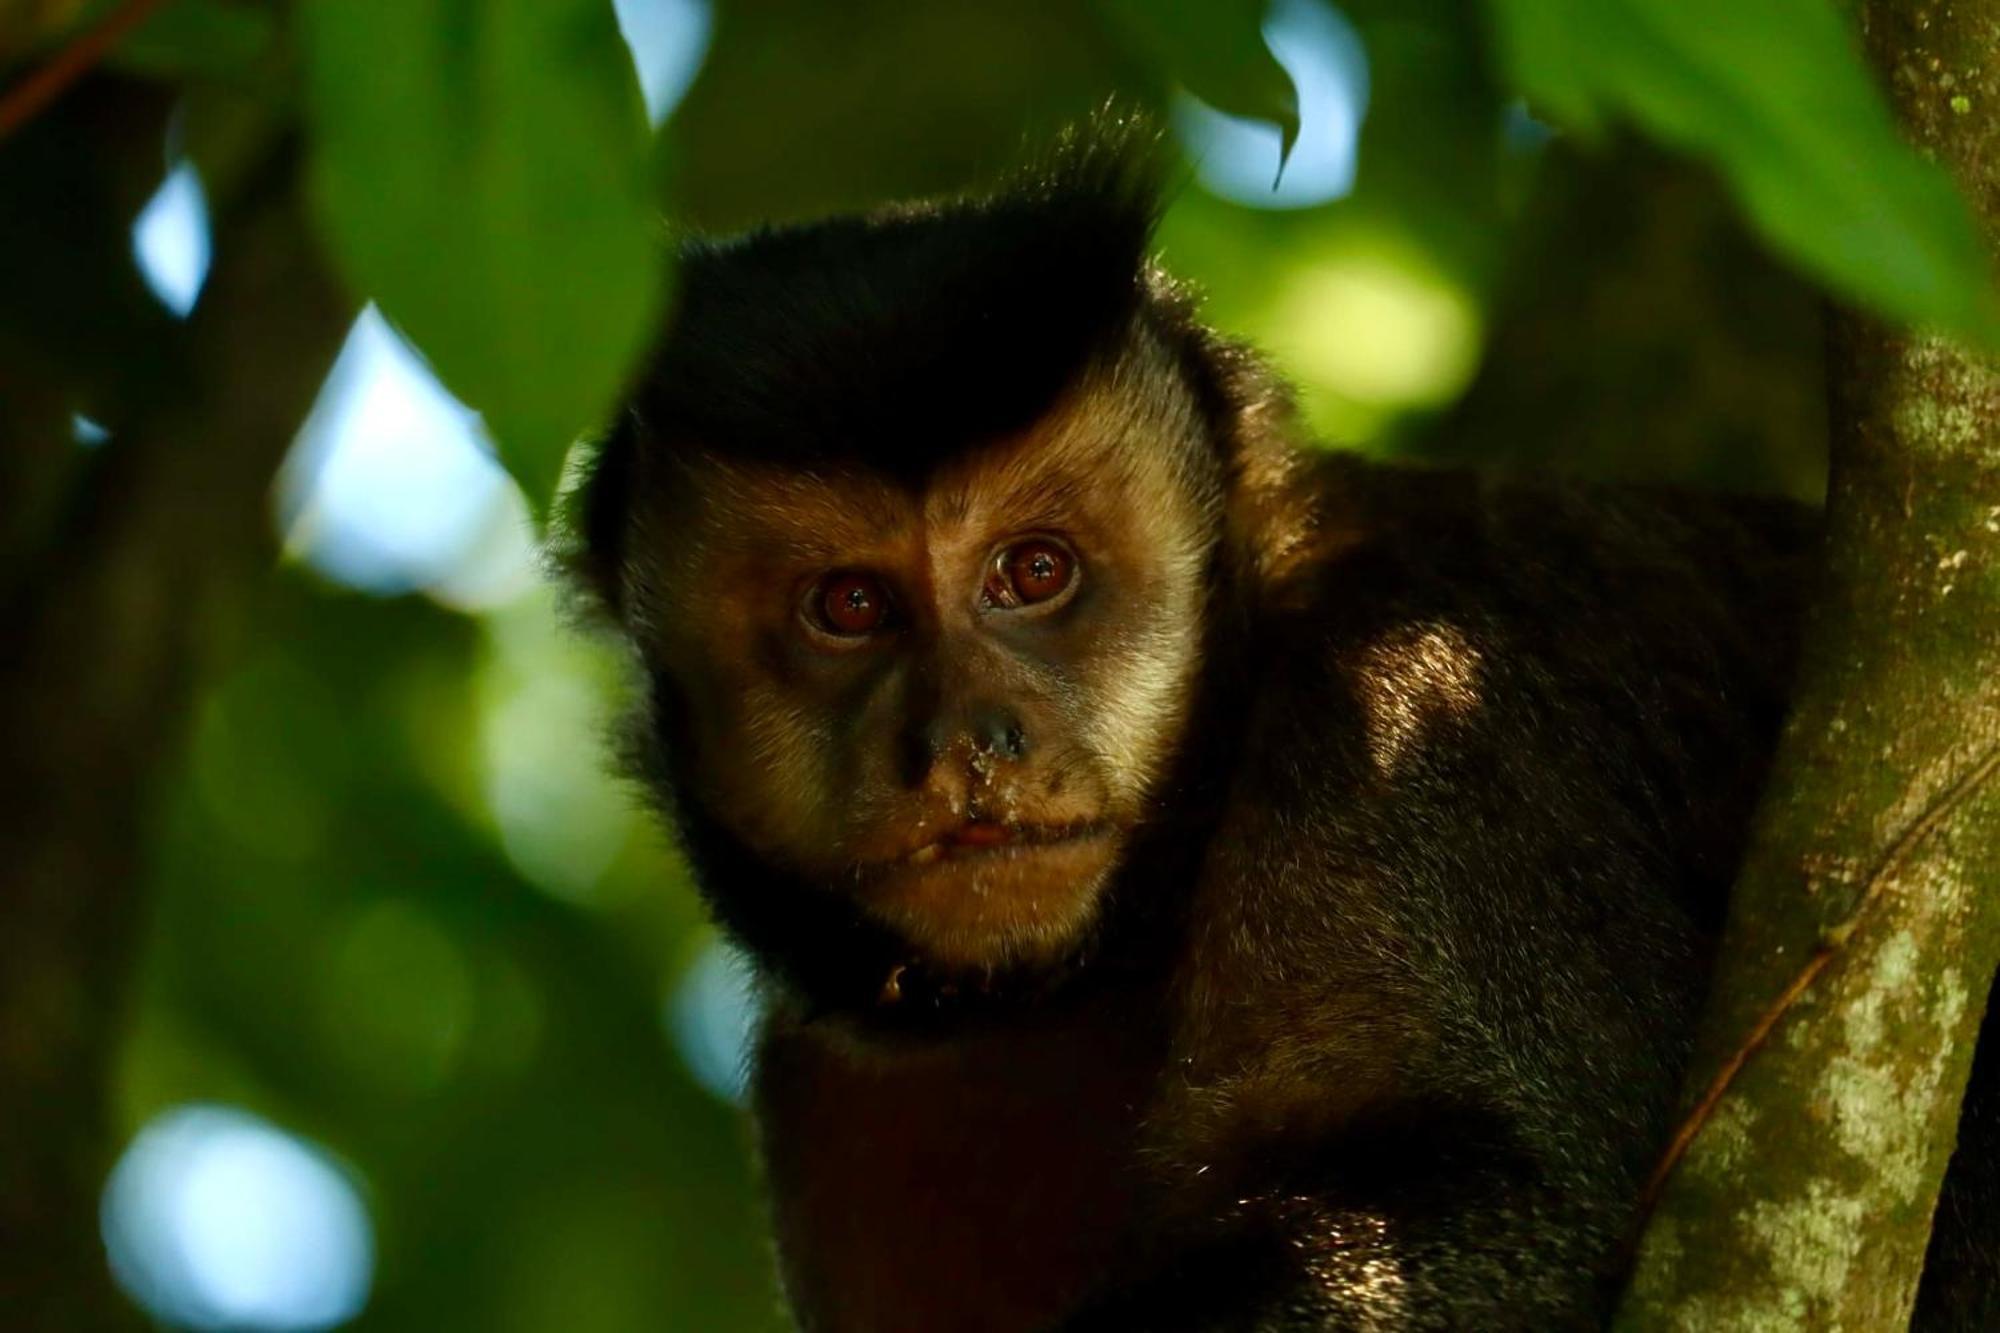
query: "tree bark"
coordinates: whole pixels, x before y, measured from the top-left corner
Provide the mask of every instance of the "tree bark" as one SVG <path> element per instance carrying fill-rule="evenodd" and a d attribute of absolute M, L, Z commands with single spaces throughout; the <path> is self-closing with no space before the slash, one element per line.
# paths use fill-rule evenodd
<path fill-rule="evenodd" d="M 9 769 L 0 808 L 0 1208 L 0 1311 L 8 1328 L 86 1330 L 137 1326 L 137 1313 L 110 1287 L 97 1226 L 97 1199 L 113 1149 L 106 1127 L 107 1082 L 140 923 L 152 778 L 174 753 L 201 663 L 231 588 L 267 569 L 273 550 L 267 490 L 345 329 L 351 308 L 326 279 L 299 215 L 295 150 L 284 148 L 245 178 L 240 196 L 218 201 L 213 268 L 196 310 L 182 326 L 118 301 L 110 274 L 130 274 L 122 243 L 108 257 L 77 232 L 13 259 L 45 268 L 0 295 L 0 389 L 11 406 L 0 412 L 0 553 L 0 750 Z M 157 181 L 159 125 L 123 88 L 87 85 L 8 146 L 21 206 L 3 218 L 11 241 L 44 225 L 90 230 L 84 199 L 123 158 L 149 159 Z M 111 399 L 114 436 L 88 457 L 68 437 L 73 392 Z M 64 378 L 74 351 L 87 346 L 102 375 Z"/>
<path fill-rule="evenodd" d="M 1796 703 L 1735 897 L 1693 1069 L 1684 1156 L 1670 1159 L 1616 1326 L 1625 1329 L 1892 1329 L 1908 1322 L 2000 941 L 2000 496 L 2000 365 L 1939 338 L 1838 316 L 1832 334 L 1833 439 L 1825 580 L 1816 601 Z M 2000 0 L 1868 0 L 1861 12 L 1867 46 L 1907 132 L 1965 185 L 1992 237 L 2000 234 Z"/>

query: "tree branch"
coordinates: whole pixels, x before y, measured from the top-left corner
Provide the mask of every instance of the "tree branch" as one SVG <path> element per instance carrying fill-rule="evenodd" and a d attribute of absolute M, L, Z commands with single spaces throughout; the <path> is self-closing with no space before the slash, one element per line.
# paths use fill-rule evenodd
<path fill-rule="evenodd" d="M 113 1146 L 106 1138 L 107 1085 L 143 903 L 153 776 L 175 752 L 219 612 L 243 581 L 261 575 L 274 555 L 267 489 L 352 316 L 348 301 L 327 280 L 300 214 L 296 144 L 285 144 L 217 209 L 216 262 L 194 315 L 168 333 L 160 365 L 130 366 L 112 417 L 116 432 L 59 497 L 60 521 L 22 524 L 0 598 L 0 744 L 13 780 L 0 811 L 0 941 L 0 1142 L 22 1147 L 0 1155 L 0 1306 L 10 1327 L 92 1330 L 136 1325 L 137 1315 L 109 1286 L 96 1224 L 96 1202 Z M 48 132 L 62 160 L 100 163 L 140 126 L 91 115 L 78 98 L 8 148 Z M 65 439 L 47 440 L 48 416 L 0 414 L 0 453 L 51 462 L 79 451 Z M 8 321 L 0 319 L 0 362 L 17 359 Z M 95 302 L 85 313 L 109 323 Z"/>
<path fill-rule="evenodd" d="M 1694 1105 L 1654 1176 L 1659 1196 L 1617 1324 L 1626 1329 L 1769 1326 L 1880 1329 L 1907 1323 L 1921 1275 L 1938 1188 L 1953 1147 L 1959 1106 L 2000 948 L 2000 804 L 2000 484 L 2000 367 L 1940 339 L 1841 316 L 1833 328 L 1833 441 L 1826 576 L 1809 625 L 1798 695 L 1736 892 L 1690 1082 Z M 1992 235 L 2000 233 L 2000 57 L 1988 34 L 2000 27 L 2000 0 L 1934 6 L 1914 0 L 1869 0 L 1862 12 L 1869 47 L 1906 129 L 1968 187 Z"/>
<path fill-rule="evenodd" d="M 0 96 L 0 140 L 7 138 L 109 54 L 123 38 L 146 20 L 166 0 L 127 0 L 63 48 L 32 73 Z"/>
<path fill-rule="evenodd" d="M 1641 1223 L 1650 1216 L 1669 1178 L 1750 1057 L 1765 1044 L 1773 1030 L 1860 928 L 1868 908 L 1878 900 L 1882 888 L 1907 857 L 1953 813 L 2000 770 L 2000 745 L 1991 748 L 1899 838 L 1879 869 L 1870 876 L 1860 901 L 1846 920 L 1833 927 L 1817 951 L 1759 1017 L 1676 1130 L 1642 1192 L 1639 1207 Z"/>

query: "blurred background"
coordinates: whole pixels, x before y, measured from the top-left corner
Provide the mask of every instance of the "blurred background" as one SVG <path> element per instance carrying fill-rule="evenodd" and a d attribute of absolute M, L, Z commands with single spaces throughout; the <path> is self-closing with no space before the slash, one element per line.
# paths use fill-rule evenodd
<path fill-rule="evenodd" d="M 1774 43 L 1703 48 L 1681 30 L 1612 33 L 1564 67 L 1516 5 L 1427 0 L 1188 5 L 784 0 L 300 0 L 0 0 L 0 742 L 7 775 L 0 833 L 0 1323 L 10 1328 L 633 1330 L 782 1328 L 739 1099 L 754 1002 L 741 964 L 709 930 L 667 839 L 609 768 L 602 736 L 619 705 L 622 661 L 598 635 L 567 622 L 540 564 L 538 528 L 570 443 L 599 424 L 671 303 L 669 233 L 729 230 L 978 186 L 1112 99 L 1153 116 L 1185 162 L 1157 240 L 1166 266 L 1204 291 L 1209 319 L 1272 354 L 1329 447 L 1817 497 L 1823 484 L 1821 293 L 1949 320 L 1950 244 L 1917 254 L 1955 215 L 1902 158 L 1835 18 Z M 1709 118 L 1642 96 L 1673 60 L 1766 90 Z M 1812 161 L 1814 126 L 1737 136 L 1766 106 L 1812 99 L 1846 157 Z M 1903 258 L 1904 299 L 1868 286 L 1884 246 Z M 1879 158 L 1887 206 L 1838 187 Z"/>

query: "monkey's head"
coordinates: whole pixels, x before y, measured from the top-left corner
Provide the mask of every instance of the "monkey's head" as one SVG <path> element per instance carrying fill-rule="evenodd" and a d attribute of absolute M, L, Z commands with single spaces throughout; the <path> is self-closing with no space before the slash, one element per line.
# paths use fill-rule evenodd
<path fill-rule="evenodd" d="M 1144 172 L 1122 153 L 1082 151 L 1051 176 L 996 197 L 770 231 L 684 253 L 675 322 L 577 498 L 580 566 L 635 648 L 652 687 L 642 743 L 683 822 L 725 838 L 791 887 L 840 904 L 940 969 L 980 970 L 1053 961 L 1084 939 L 1184 740 L 1239 460 L 1230 358 L 1190 321 L 1185 302 L 1146 262 L 1154 200 Z M 731 895 L 770 892 L 768 883 L 725 883 L 696 856 L 704 887 L 729 922 L 752 908 Z"/>

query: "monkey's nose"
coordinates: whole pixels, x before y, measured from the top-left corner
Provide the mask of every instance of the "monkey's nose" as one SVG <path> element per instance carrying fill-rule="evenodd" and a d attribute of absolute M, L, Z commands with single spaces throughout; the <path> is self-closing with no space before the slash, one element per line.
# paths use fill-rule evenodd
<path fill-rule="evenodd" d="M 992 703 L 976 703 L 960 709 L 948 710 L 904 736 L 902 763 L 907 781 L 913 786 L 926 780 L 939 760 L 955 751 L 967 752 L 982 759 L 1017 762 L 1025 758 L 1030 750 L 1026 730 L 1013 710 Z"/>
<path fill-rule="evenodd" d="M 968 716 L 968 732 L 975 749 L 999 758 L 1019 761 L 1028 753 L 1028 740 L 1024 729 L 1013 711 L 997 705 L 975 705 Z"/>

